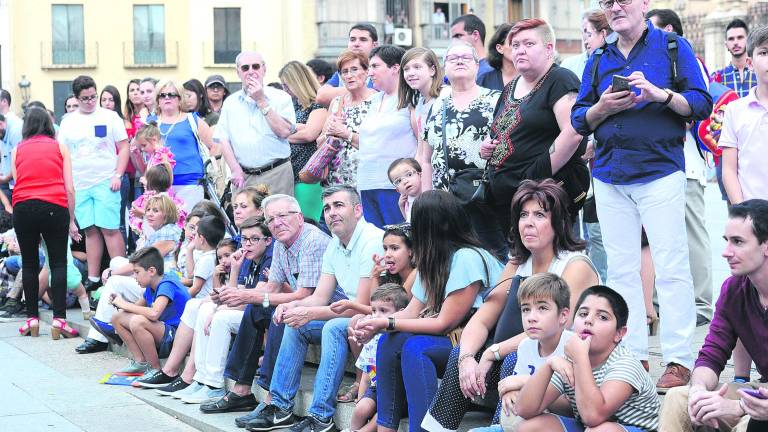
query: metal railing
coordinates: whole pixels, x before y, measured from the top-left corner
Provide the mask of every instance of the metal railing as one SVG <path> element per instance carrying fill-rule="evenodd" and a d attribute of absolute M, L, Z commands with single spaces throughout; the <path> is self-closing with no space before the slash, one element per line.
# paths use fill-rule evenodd
<path fill-rule="evenodd" d="M 40 54 L 41 56 L 41 64 L 43 69 L 93 68 L 97 67 L 98 61 L 98 42 L 87 43 L 83 41 L 70 41 L 68 42 L 41 42 Z"/>
<path fill-rule="evenodd" d="M 153 43 L 131 41 L 123 41 L 123 63 L 125 68 L 173 68 L 178 66 L 178 41 L 165 41 Z"/>

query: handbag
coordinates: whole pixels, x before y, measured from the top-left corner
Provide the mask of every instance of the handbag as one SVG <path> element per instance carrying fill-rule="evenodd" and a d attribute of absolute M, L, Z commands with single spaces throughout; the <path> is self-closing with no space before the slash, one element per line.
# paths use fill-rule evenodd
<path fill-rule="evenodd" d="M 499 343 L 509 339 L 525 331 L 522 324 L 522 316 L 517 294 L 521 283 L 527 278 L 517 275 L 512 278 L 513 279 L 507 292 L 507 299 L 494 331 L 493 343 Z"/>
<path fill-rule="evenodd" d="M 312 155 L 299 173 L 299 180 L 303 183 L 311 184 L 318 183 L 327 179 L 329 172 L 329 165 L 338 153 L 343 147 L 342 141 L 337 137 L 326 137 L 325 143 L 318 148 Z M 331 110 L 333 115 L 343 111 L 344 96 L 332 102 Z"/>
<path fill-rule="evenodd" d="M 486 202 L 488 186 L 488 173 L 489 164 L 486 164 L 486 168 L 468 168 L 457 171 L 449 176 L 448 191 L 460 201 L 462 205 L 477 204 L 483 204 Z M 449 163 L 446 130 L 446 100 L 442 99 L 442 147 L 445 164 L 447 171 Z"/>

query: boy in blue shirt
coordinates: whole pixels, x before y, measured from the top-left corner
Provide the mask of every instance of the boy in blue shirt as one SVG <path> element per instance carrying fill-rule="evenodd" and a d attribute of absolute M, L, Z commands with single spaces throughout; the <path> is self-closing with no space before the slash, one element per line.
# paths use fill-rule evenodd
<path fill-rule="evenodd" d="M 110 303 L 119 311 L 112 317 L 112 323 L 117 333 L 127 346 L 134 358 L 129 366 L 117 373 L 125 375 L 142 375 L 160 368 L 158 349 L 169 351 L 172 344 L 174 333 L 187 302 L 190 298 L 187 288 L 173 275 L 164 275 L 164 260 L 157 248 L 147 247 L 136 251 L 128 260 L 133 266 L 134 277 L 140 286 L 146 289 L 142 298 L 135 303 L 130 303 L 117 294 L 111 294 Z"/>

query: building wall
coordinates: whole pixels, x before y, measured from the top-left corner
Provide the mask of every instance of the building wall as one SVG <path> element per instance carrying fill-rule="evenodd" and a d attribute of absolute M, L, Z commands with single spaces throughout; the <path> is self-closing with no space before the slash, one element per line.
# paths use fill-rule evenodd
<path fill-rule="evenodd" d="M 183 82 L 194 77 L 202 81 L 211 74 L 221 74 L 229 81 L 238 82 L 234 65 L 213 65 L 213 7 L 241 7 L 241 44 L 243 49 L 254 49 L 263 53 L 267 66 L 267 81 L 276 81 L 280 65 L 293 59 L 305 61 L 311 59 L 317 47 L 317 31 L 314 0 L 283 0 L 272 2 L 259 0 L 0 0 L 0 24 L 4 7 L 8 8 L 10 22 L 8 26 L 0 26 L 0 44 L 7 29 L 12 46 L 8 50 L 3 43 L 3 86 L 12 90 L 15 107 L 22 102 L 17 84 L 24 74 L 31 83 L 31 100 L 39 100 L 49 106 L 53 103 L 53 81 L 69 81 L 81 74 L 92 75 L 100 89 L 107 84 L 113 84 L 123 93 L 129 79 L 150 76 L 157 78 L 171 78 Z M 166 67 L 135 67 L 130 65 L 133 39 L 133 5 L 163 4 L 165 8 L 165 21 Z M 50 55 L 52 36 L 52 4 L 83 4 L 84 35 L 87 67 L 51 65 Z"/>

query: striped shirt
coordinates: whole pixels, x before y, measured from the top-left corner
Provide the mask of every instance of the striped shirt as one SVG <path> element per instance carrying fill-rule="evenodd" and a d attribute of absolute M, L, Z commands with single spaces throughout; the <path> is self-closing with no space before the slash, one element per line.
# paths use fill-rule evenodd
<path fill-rule="evenodd" d="M 634 390 L 632 394 L 609 420 L 624 425 L 633 426 L 649 430 L 658 430 L 658 420 L 660 409 L 660 403 L 655 386 L 650 376 L 643 368 L 641 364 L 624 345 L 618 345 L 604 363 L 593 369 L 593 376 L 598 387 L 607 381 L 620 381 L 629 384 Z M 558 373 L 554 373 L 550 382 L 561 394 L 565 394 L 577 419 L 581 420 L 578 412 L 574 388 L 567 384 Z"/>
<path fill-rule="evenodd" d="M 322 266 L 322 258 L 331 238 L 314 226 L 304 222 L 302 231 L 292 245 L 288 248 L 281 242 L 276 242 L 273 249 L 272 264 L 269 275 L 269 282 L 280 284 L 288 283 L 295 292 L 298 288 L 315 288 L 320 277 Z"/>

